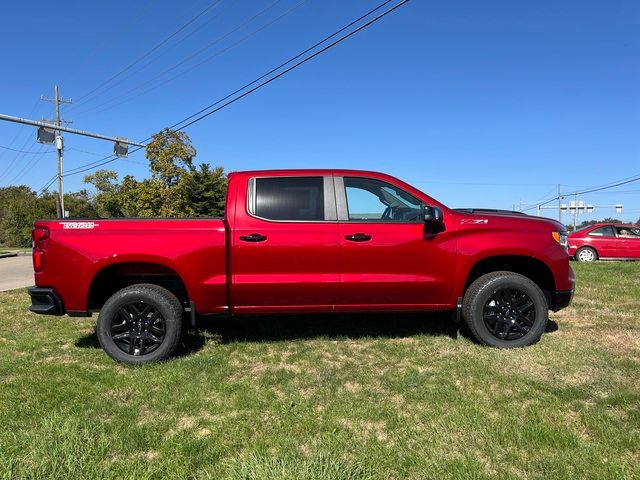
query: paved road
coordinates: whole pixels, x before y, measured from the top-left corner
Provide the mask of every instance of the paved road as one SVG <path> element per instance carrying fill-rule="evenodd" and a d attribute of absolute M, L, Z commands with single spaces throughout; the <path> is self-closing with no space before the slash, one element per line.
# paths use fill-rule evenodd
<path fill-rule="evenodd" d="M 16 257 L 0 258 L 0 291 L 5 291 L 34 285 L 33 269 L 31 256 L 18 256 Z"/>

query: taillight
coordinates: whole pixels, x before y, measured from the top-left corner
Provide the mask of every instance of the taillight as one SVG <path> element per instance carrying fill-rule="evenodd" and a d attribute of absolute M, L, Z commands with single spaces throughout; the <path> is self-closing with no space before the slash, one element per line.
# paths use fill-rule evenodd
<path fill-rule="evenodd" d="M 32 238 L 34 242 L 34 244 L 36 244 L 40 241 L 44 240 L 48 238 L 50 234 L 50 231 L 48 227 L 45 227 L 41 226 L 39 227 L 35 227 L 32 232 Z"/>
<path fill-rule="evenodd" d="M 38 248 L 34 248 L 32 257 L 33 261 L 33 267 L 35 272 L 39 272 L 42 270 L 43 266 L 43 258 L 44 252 Z"/>
<path fill-rule="evenodd" d="M 40 272 L 43 268 L 43 261 L 44 251 L 40 247 L 40 243 L 48 238 L 49 238 L 50 232 L 49 228 L 45 226 L 37 226 L 32 230 L 33 248 L 32 258 L 33 262 L 33 267 L 35 272 Z"/>

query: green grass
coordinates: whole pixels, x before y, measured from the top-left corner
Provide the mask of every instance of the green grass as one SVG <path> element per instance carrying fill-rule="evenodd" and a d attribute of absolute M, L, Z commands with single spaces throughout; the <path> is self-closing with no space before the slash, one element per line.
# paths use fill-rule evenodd
<path fill-rule="evenodd" d="M 532 348 L 510 351 L 483 348 L 463 337 L 451 338 L 442 317 L 410 315 L 236 319 L 213 322 L 209 328 L 190 332 L 178 358 L 157 365 L 127 367 L 114 363 L 95 345 L 94 319 L 44 317 L 26 313 L 27 297 L 22 290 L 0 294 L 0 478 L 56 478 L 349 479 L 616 478 L 640 479 L 640 263 L 575 264 L 578 282 L 574 306 L 551 316 L 559 325 Z"/>

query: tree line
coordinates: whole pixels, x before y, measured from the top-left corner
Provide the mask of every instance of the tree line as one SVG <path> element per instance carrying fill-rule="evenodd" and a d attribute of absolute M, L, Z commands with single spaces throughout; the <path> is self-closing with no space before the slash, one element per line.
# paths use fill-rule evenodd
<path fill-rule="evenodd" d="M 171 218 L 184 217 L 219 216 L 224 214 L 227 185 L 227 179 L 223 168 L 204 163 L 197 166 L 193 163 L 197 153 L 186 133 L 166 129 L 154 136 L 146 149 L 146 157 L 149 163 L 150 177 L 140 181 L 130 175 L 121 178 L 114 170 L 100 169 L 82 180 L 93 187 L 91 192 L 87 189 L 64 194 L 65 208 L 73 218 L 167 217 Z M 27 247 L 31 245 L 31 231 L 34 220 L 56 218 L 56 193 L 47 191 L 40 195 L 26 185 L 0 188 L 0 246 Z"/>

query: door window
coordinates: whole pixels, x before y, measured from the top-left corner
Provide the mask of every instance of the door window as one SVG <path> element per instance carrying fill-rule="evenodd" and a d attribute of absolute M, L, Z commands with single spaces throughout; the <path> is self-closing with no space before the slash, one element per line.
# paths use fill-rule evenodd
<path fill-rule="evenodd" d="M 616 227 L 616 230 L 618 237 L 636 239 L 640 239 L 640 229 L 638 228 L 625 226 Z"/>
<path fill-rule="evenodd" d="M 614 230 L 612 226 L 604 226 L 595 229 L 591 231 L 588 235 L 592 236 L 601 237 L 615 237 L 615 235 Z"/>
<path fill-rule="evenodd" d="M 374 179 L 354 177 L 345 177 L 344 182 L 346 193 L 348 216 L 349 221 L 362 222 L 420 222 L 422 202 L 406 192 L 388 183 Z"/>
<path fill-rule="evenodd" d="M 261 218 L 272 220 L 307 221 L 325 221 L 324 208 L 324 182 L 323 177 L 269 177 L 269 178 L 255 178 L 255 198 L 249 205 L 250 212 Z"/>

